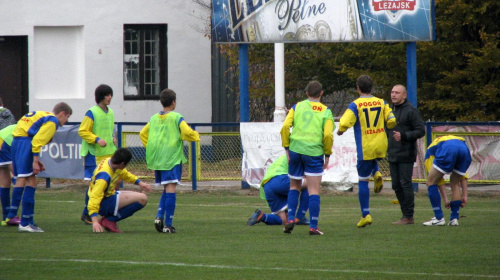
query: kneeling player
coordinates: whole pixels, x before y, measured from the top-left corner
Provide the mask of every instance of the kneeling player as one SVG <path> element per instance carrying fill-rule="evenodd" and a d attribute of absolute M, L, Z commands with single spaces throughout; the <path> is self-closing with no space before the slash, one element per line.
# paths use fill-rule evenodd
<path fill-rule="evenodd" d="M 290 188 L 290 179 L 288 175 L 288 162 L 285 154 L 277 159 L 270 165 L 265 174 L 261 184 L 260 193 L 261 198 L 266 200 L 272 212 L 271 214 L 265 214 L 259 209 L 249 218 L 247 225 L 251 226 L 257 224 L 255 223 L 263 222 L 268 225 L 283 225 L 288 221 L 287 208 L 288 195 Z M 297 225 L 310 225 L 309 220 L 305 217 L 309 204 L 309 196 L 306 183 L 304 178 L 300 195 L 300 201 L 295 220 Z"/>
<path fill-rule="evenodd" d="M 116 150 L 112 157 L 102 160 L 94 172 L 88 193 L 89 198 L 88 207 L 89 215 L 91 216 L 93 229 L 94 232 L 103 232 L 103 229 L 112 232 L 119 233 L 123 232 L 117 226 L 117 222 L 131 216 L 136 212 L 142 209 L 147 203 L 147 196 L 143 193 L 132 191 L 116 191 L 114 186 L 117 180 L 122 180 L 139 185 L 142 190 L 150 192 L 152 189 L 150 185 L 142 181 L 136 176 L 127 171 L 126 167 L 132 158 L 131 152 L 125 148 L 121 148 Z M 102 218 L 98 220 L 98 213 Z"/>

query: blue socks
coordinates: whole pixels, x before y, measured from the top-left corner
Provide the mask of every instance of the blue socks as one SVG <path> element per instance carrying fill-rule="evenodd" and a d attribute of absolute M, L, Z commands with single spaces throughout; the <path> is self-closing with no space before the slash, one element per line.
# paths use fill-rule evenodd
<path fill-rule="evenodd" d="M 278 215 L 274 214 L 263 214 L 262 221 L 263 222 L 267 225 L 280 225 L 282 224 L 282 220 L 281 219 Z"/>
<path fill-rule="evenodd" d="M 164 224 L 168 226 L 172 226 L 172 223 L 176 206 L 176 193 L 166 193 L 165 204 L 164 203 L 165 213 L 165 217 Z"/>
<path fill-rule="evenodd" d="M 450 222 L 453 219 L 459 219 L 459 212 L 460 206 L 462 202 L 461 200 L 456 200 L 458 201 L 451 201 L 450 204 L 451 209 Z"/>
<path fill-rule="evenodd" d="M 304 190 L 300 192 L 299 204 L 298 208 L 299 207 L 296 214 L 296 218 L 300 219 L 304 218 L 308 210 L 309 206 L 309 194 L 307 189 Z"/>
<path fill-rule="evenodd" d="M 88 194 L 89 188 L 88 186 L 86 193 L 85 194 L 85 203 L 84 208 L 82 214 L 83 215 L 88 215 L 88 207 L 87 209 L 89 198 Z"/>
<path fill-rule="evenodd" d="M 121 220 L 125 219 L 131 216 L 136 212 L 140 210 L 145 206 L 138 202 L 135 202 L 120 209 L 117 214 L 116 216 L 107 217 L 108 220 L 113 222 L 117 222 Z"/>
<path fill-rule="evenodd" d="M 320 210 L 320 196 L 318 195 L 310 195 L 309 198 L 309 203 L 310 223 L 310 228 L 315 229 L 319 228 L 318 227 L 318 222 Z"/>
<path fill-rule="evenodd" d="M 5 220 L 7 217 L 10 207 L 10 187 L 0 187 L 0 197 L 2 208 L 3 217 L 2 220 Z"/>
<path fill-rule="evenodd" d="M 165 213 L 165 206 L 166 194 L 165 190 L 164 190 L 160 198 L 159 205 L 158 204 L 158 209 L 157 213 L 156 218 L 164 219 Z"/>
<path fill-rule="evenodd" d="M 22 226 L 26 226 L 29 224 L 34 224 L 33 220 L 35 203 L 35 194 L 36 188 L 29 186 L 25 186 L 24 189 L 24 193 L 22 199 L 22 209 L 21 224 Z"/>
<path fill-rule="evenodd" d="M 295 219 L 295 215 L 297 211 L 297 208 L 299 200 L 299 196 L 300 192 L 297 190 L 290 189 L 288 195 L 288 202 L 287 200 L 288 208 L 288 221 L 292 221 Z"/>
<path fill-rule="evenodd" d="M 8 215 L 7 218 L 11 219 L 17 216 L 18 209 L 21 203 L 22 197 L 23 197 L 24 187 L 14 187 L 13 189 L 12 196 L 12 200 L 10 210 Z"/>
<path fill-rule="evenodd" d="M 441 206 L 441 197 L 437 185 L 432 185 L 428 187 L 428 197 L 429 197 L 432 208 L 435 214 L 436 219 L 440 220 L 444 217 L 443 212 Z"/>
<path fill-rule="evenodd" d="M 358 186 L 359 189 L 358 194 L 359 201 L 363 219 L 366 215 L 370 214 L 369 201 L 369 195 L 368 181 L 359 181 Z"/>

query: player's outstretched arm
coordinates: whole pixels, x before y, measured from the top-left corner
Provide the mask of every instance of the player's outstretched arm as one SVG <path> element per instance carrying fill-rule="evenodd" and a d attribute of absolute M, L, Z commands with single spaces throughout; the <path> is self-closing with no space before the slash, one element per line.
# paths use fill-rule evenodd
<path fill-rule="evenodd" d="M 144 191 L 148 192 L 152 192 L 152 188 L 151 185 L 145 182 L 141 181 L 140 183 L 139 181 L 139 187 Z"/>

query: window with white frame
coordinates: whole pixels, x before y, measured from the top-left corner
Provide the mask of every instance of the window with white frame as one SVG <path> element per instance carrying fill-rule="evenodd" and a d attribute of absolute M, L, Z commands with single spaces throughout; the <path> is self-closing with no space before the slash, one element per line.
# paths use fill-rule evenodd
<path fill-rule="evenodd" d="M 167 24 L 126 24 L 124 28 L 124 94 L 125 100 L 159 99 L 159 94 L 163 88 L 167 88 Z"/>

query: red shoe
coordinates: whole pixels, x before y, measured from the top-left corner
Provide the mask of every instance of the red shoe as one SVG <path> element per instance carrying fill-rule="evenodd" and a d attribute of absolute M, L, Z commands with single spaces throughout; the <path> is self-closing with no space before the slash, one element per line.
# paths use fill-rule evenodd
<path fill-rule="evenodd" d="M 323 235 L 323 232 L 318 229 L 316 229 L 310 228 L 309 231 L 309 235 Z"/>
<path fill-rule="evenodd" d="M 102 217 L 99 222 L 103 228 L 107 231 L 113 232 L 116 233 L 122 233 L 122 232 L 118 227 L 116 222 L 109 221 L 106 217 Z"/>

